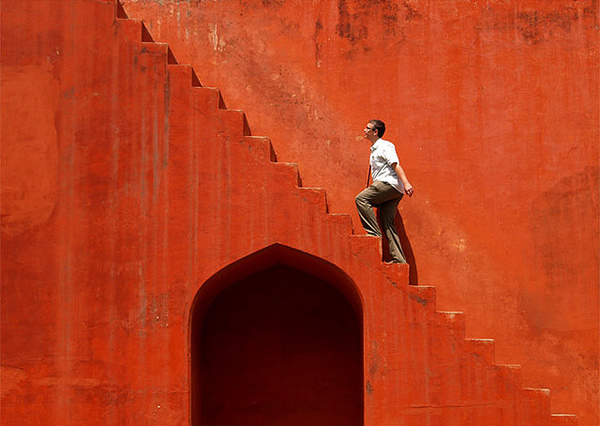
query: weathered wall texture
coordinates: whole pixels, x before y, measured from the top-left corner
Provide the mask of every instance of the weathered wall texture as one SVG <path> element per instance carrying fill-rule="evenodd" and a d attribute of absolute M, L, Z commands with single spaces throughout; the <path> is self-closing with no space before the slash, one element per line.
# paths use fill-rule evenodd
<path fill-rule="evenodd" d="M 360 229 L 352 199 L 366 181 L 368 147 L 359 137 L 367 119 L 377 116 L 388 123 L 388 139 L 394 141 L 417 195 L 401 202 L 400 209 L 412 263 L 411 280 L 437 286 L 440 307 L 467 310 L 469 335 L 496 337 L 498 359 L 523 363 L 526 383 L 549 386 L 554 390 L 553 406 L 560 410 L 577 410 L 584 425 L 598 425 L 598 2 L 593 0 L 450 0 L 252 0 L 124 0 L 124 5 L 131 17 L 144 20 L 158 40 L 168 42 L 180 62 L 193 64 L 203 84 L 222 88 L 228 106 L 245 110 L 253 133 L 269 135 L 280 160 L 298 162 L 304 185 L 325 187 L 331 211 L 353 213 L 354 227 Z"/>
<path fill-rule="evenodd" d="M 280 161 L 298 160 L 304 187 L 325 186 L 330 213 L 353 212 L 352 198 L 365 181 L 367 148 L 356 136 L 370 116 L 386 119 L 418 195 L 401 203 L 415 280 L 438 286 L 438 308 L 467 309 L 470 336 L 498 338 L 497 360 L 524 364 L 523 369 L 495 364 L 492 342 L 464 339 L 464 315 L 436 312 L 433 288 L 408 286 L 407 269 L 381 265 L 377 239 L 352 236 L 349 216 L 328 214 L 322 190 L 298 188 L 295 166 L 273 162 L 267 139 L 243 137 L 244 121 L 240 112 L 221 109 L 218 91 L 194 86 L 190 68 L 167 64 L 167 45 L 141 42 L 142 26 L 131 21 L 116 21 L 113 1 L 2 0 L 2 288 L 2 422 L 7 425 L 186 424 L 199 405 L 196 357 L 211 356 L 211 350 L 197 349 L 204 316 L 228 314 L 232 305 L 210 312 L 212 299 L 228 285 L 255 279 L 260 273 L 289 267 L 338 289 L 362 325 L 363 405 L 365 425 L 402 424 L 573 425 L 572 417 L 551 417 L 547 392 L 521 389 L 520 374 L 526 386 L 552 388 L 552 412 L 577 412 L 584 426 L 597 424 L 597 244 L 598 177 L 596 4 L 591 2 L 485 2 L 348 2 L 234 1 L 126 2 L 130 17 L 147 17 L 153 33 L 171 44 L 178 60 L 193 63 L 203 83 L 222 86 L 228 106 L 247 109 L 252 133 L 270 135 Z M 299 357 L 307 356 L 311 336 L 293 344 Z M 355 347 L 356 332 L 347 331 L 349 339 L 339 347 Z M 316 356 L 309 359 L 318 372 L 327 370 Z M 263 337 L 281 336 L 280 331 L 265 327 Z M 333 358 L 347 351 L 322 347 Z M 349 312 L 341 303 L 336 312 Z"/>

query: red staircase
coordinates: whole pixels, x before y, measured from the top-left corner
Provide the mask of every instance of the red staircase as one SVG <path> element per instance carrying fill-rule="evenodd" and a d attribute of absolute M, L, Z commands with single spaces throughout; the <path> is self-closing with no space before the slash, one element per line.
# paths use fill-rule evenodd
<path fill-rule="evenodd" d="M 218 89 L 203 87 L 191 66 L 178 64 L 167 45 L 155 43 L 142 22 L 128 19 L 121 5 L 117 3 L 118 16 L 117 27 L 121 37 L 139 41 L 139 49 L 152 55 L 153 59 L 166 63 L 168 87 L 179 103 L 169 105 L 169 123 L 171 135 L 169 150 L 174 151 L 179 137 L 195 138 L 205 121 L 202 117 L 213 117 L 220 148 L 204 146 L 200 149 L 220 151 L 221 162 L 207 173 L 199 168 L 198 184 L 224 185 L 224 180 L 256 194 L 255 203 L 269 204 L 268 199 L 293 198 L 288 204 L 298 206 L 309 218 L 310 226 L 295 226 L 293 232 L 318 235 L 324 240 L 344 233 L 346 248 L 334 243 L 333 251 L 347 250 L 361 256 L 351 261 L 368 265 L 379 264 L 380 280 L 385 284 L 379 289 L 381 308 L 391 329 L 409 329 L 408 335 L 389 336 L 399 348 L 395 357 L 386 361 L 385 368 L 393 370 L 395 362 L 407 368 L 397 387 L 397 400 L 391 401 L 383 395 L 379 395 L 384 411 L 399 413 L 393 424 L 427 425 L 577 425 L 577 419 L 575 415 L 550 414 L 550 390 L 522 388 L 520 366 L 495 364 L 494 340 L 465 338 L 465 315 L 461 312 L 436 312 L 435 288 L 428 286 L 409 286 L 407 266 L 382 264 L 381 239 L 354 234 L 350 215 L 329 213 L 325 190 L 318 188 L 303 188 L 297 164 L 279 163 L 270 140 L 266 137 L 252 136 L 243 111 L 227 109 Z M 388 414 L 375 414 L 370 424 L 391 424 Z M 243 170 L 249 174 L 240 178 L 235 170 L 241 162 L 247 165 Z M 367 393 L 375 393 L 368 374 L 365 378 Z M 244 208 L 231 200 L 226 200 L 229 209 Z M 227 247 L 233 252 L 244 252 L 232 242 Z M 266 217 L 287 212 L 261 211 Z M 224 201 L 212 199 L 208 202 L 218 204 Z M 175 169 L 171 176 L 181 178 Z M 206 157 L 214 158 L 214 153 L 205 153 Z M 226 220 L 217 226 L 228 225 Z M 278 219 L 264 222 L 278 223 Z M 180 160 L 187 160 L 184 153 Z M 281 190 L 273 190 L 273 184 Z M 169 168 L 178 168 L 171 163 Z"/>
<path fill-rule="evenodd" d="M 364 424 L 370 426 L 397 425 L 577 425 L 575 415 L 551 415 L 549 390 L 523 388 L 519 366 L 495 364 L 494 340 L 466 339 L 464 313 L 436 311 L 435 287 L 408 285 L 408 266 L 382 264 L 381 239 L 354 234 L 350 215 L 329 213 L 324 189 L 303 187 L 296 164 L 279 163 L 269 138 L 252 136 L 244 112 L 227 109 L 218 89 L 203 87 L 191 66 L 178 64 L 167 44 L 155 43 L 142 22 L 129 19 L 117 0 L 90 2 L 12 2 L 10 7 L 59 17 L 54 21 L 29 26 L 32 33 L 44 24 L 51 28 L 34 45 L 42 51 L 47 40 L 54 54 L 41 69 L 52 69 L 53 84 L 60 84 L 56 112 L 59 187 L 51 216 L 30 229 L 3 239 L 3 275 L 12 283 L 3 285 L 3 320 L 13 332 L 2 343 L 3 391 L 3 422 L 10 424 L 148 424 L 173 425 L 190 424 L 190 398 L 190 325 L 198 293 L 210 279 L 239 261 L 272 246 L 286 246 L 300 257 L 310 257 L 354 282 L 361 296 L 355 301 L 362 320 L 364 364 Z M 95 13 L 93 30 L 75 17 L 90 10 Z M 81 52 L 78 43 L 96 48 L 95 53 Z M 41 344 L 31 345 L 29 335 Z M 23 312 L 36 312 L 23 319 Z"/>

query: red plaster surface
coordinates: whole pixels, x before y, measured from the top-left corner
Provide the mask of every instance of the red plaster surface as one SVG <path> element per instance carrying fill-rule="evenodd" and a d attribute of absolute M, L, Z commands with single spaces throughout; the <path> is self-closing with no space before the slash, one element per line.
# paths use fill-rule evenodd
<path fill-rule="evenodd" d="M 298 162 L 303 185 L 326 188 L 331 212 L 351 213 L 356 231 L 362 233 L 353 200 L 366 181 L 368 148 L 360 138 L 365 121 L 376 116 L 388 124 L 387 138 L 394 142 L 417 196 L 400 202 L 404 243 L 411 261 L 411 281 L 437 286 L 440 307 L 467 311 L 469 336 L 494 336 L 499 360 L 523 363 L 526 384 L 553 388 L 553 408 L 578 411 L 584 425 L 599 425 L 598 374 L 599 333 L 598 184 L 598 1 L 499 0 L 483 1 L 428 0 L 226 1 L 125 0 L 123 4 L 132 17 L 144 19 L 157 40 L 169 42 L 179 60 L 194 65 L 204 85 L 220 87 L 229 106 L 245 110 L 254 134 L 269 134 L 280 161 Z"/>
<path fill-rule="evenodd" d="M 259 103 L 251 89 L 261 90 L 262 105 L 281 109 L 278 116 L 257 108 L 249 120 L 255 134 L 272 135 L 279 162 L 297 154 L 304 188 L 299 188 L 296 166 L 273 162 L 269 140 L 244 136 L 244 117 L 239 111 L 223 110 L 217 90 L 191 86 L 195 80 L 189 67 L 167 64 L 168 46 L 143 42 L 141 25 L 131 21 L 115 21 L 115 3 L 108 1 L 1 1 L 2 6 L 2 423 L 8 425 L 189 424 L 194 399 L 191 326 L 194 309 L 217 295 L 199 292 L 222 270 L 266 248 L 263 257 L 244 267 L 254 274 L 275 265 L 291 266 L 339 288 L 362 321 L 364 425 L 490 425 L 575 424 L 572 417 L 550 417 L 550 411 L 579 412 L 582 424 L 593 424 L 596 399 L 597 345 L 597 103 L 596 45 L 588 26 L 597 18 L 586 2 L 576 2 L 577 24 L 536 32 L 537 17 L 521 30 L 523 41 L 488 16 L 485 28 L 508 43 L 523 43 L 517 59 L 511 46 L 485 45 L 504 59 L 500 65 L 521 64 L 521 78 L 491 92 L 512 102 L 495 104 L 466 83 L 460 63 L 463 32 L 457 30 L 438 53 L 426 49 L 440 34 L 415 31 L 425 47 L 412 47 L 444 72 L 418 73 L 409 54 L 400 64 L 389 57 L 373 67 L 371 41 L 386 45 L 386 33 L 363 29 L 366 3 L 318 3 L 324 18 L 318 26 L 310 9 L 294 9 L 273 25 L 290 24 L 274 38 L 258 31 L 263 6 L 283 10 L 295 5 L 281 1 L 262 2 L 236 16 L 237 2 L 190 2 L 225 26 L 264 35 L 264 49 L 288 47 L 292 61 L 304 51 L 286 42 L 302 28 L 296 21 L 340 39 L 320 46 L 329 53 L 322 62 L 288 64 L 279 56 L 280 76 L 270 71 L 269 55 L 253 56 L 262 48 L 228 50 L 232 39 L 249 46 L 251 39 L 214 37 L 206 71 L 192 58 L 203 82 L 210 84 L 218 64 L 231 80 L 225 99 L 247 109 Z M 327 212 L 354 212 L 348 205 L 364 179 L 365 147 L 353 139 L 366 120 L 364 107 L 381 104 L 379 94 L 369 89 L 392 67 L 424 80 L 413 86 L 400 84 L 400 72 L 384 110 L 368 112 L 389 121 L 391 139 L 397 141 L 420 197 L 403 203 L 402 212 L 420 282 L 432 282 L 453 308 L 468 307 L 469 331 L 500 339 L 498 359 L 524 363 L 524 368 L 495 364 L 495 345 L 489 340 L 466 340 L 463 314 L 435 312 L 436 294 L 432 287 L 410 287 L 407 268 L 382 266 L 379 240 L 352 234 L 350 217 Z M 404 25 L 420 21 L 436 22 L 437 31 L 463 23 L 455 6 L 406 1 L 401 8 Z M 548 89 L 540 61 L 536 78 L 526 78 L 530 63 L 552 56 L 563 43 L 566 64 L 557 88 Z M 327 60 L 326 80 L 297 85 L 290 70 L 303 64 L 317 75 Z M 243 71 L 270 79 L 270 84 L 238 91 Z M 397 50 L 410 33 L 390 17 L 387 29 L 400 39 L 391 45 Z M 194 45 L 174 37 L 173 49 L 180 60 L 193 53 Z M 532 172 L 514 188 L 502 185 L 519 171 Z M 325 116 L 304 100 L 312 97 L 330 108 Z M 570 279 L 568 297 L 552 289 L 564 283 L 547 279 Z M 290 98 L 272 99 L 269 89 L 287 89 Z M 392 3 L 383 3 L 376 9 L 393 17 Z M 521 385 L 553 389 L 552 409 L 548 392 L 538 389 L 523 390 Z M 503 79 L 486 61 L 488 79 Z M 173 9 L 171 13 L 192 21 L 196 15 Z M 432 100 L 423 107 L 423 91 L 404 97 L 420 87 Z M 406 126 L 383 115 L 393 110 Z M 473 3 L 457 3 L 467 10 L 480 11 Z M 511 3 L 499 2 L 494 7 L 513 10 Z M 560 141 L 561 132 L 571 144 L 568 150 Z M 513 118 L 503 123 L 503 106 Z M 306 186 L 326 186 L 328 202 L 323 191 Z M 249 25 L 235 26 L 234 15 Z M 490 121 L 498 133 L 486 134 Z M 521 143 L 536 134 L 536 144 Z M 532 86 L 536 95 L 520 94 Z M 420 146 L 400 141 L 423 141 Z"/>

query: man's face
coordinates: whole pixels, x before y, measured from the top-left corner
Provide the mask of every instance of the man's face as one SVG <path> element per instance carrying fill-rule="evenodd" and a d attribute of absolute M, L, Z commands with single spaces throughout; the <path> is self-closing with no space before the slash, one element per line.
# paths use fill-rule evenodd
<path fill-rule="evenodd" d="M 366 126 L 364 130 L 364 135 L 365 139 L 371 140 L 377 139 L 377 133 L 375 129 L 374 131 L 374 126 L 373 124 L 369 122 Z"/>

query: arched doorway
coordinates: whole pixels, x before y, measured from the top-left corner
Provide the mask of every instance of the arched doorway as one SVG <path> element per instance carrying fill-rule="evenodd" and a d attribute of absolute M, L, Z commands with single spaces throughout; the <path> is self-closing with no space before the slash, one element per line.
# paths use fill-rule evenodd
<path fill-rule="evenodd" d="M 219 290 L 203 308 L 196 307 L 192 321 L 192 400 L 193 424 L 206 426 L 225 425 L 363 425 L 363 374 L 361 317 L 338 288 L 348 283 L 332 282 L 332 275 L 325 277 L 321 268 L 306 270 L 306 264 L 291 266 L 277 256 L 272 256 L 270 265 L 231 280 L 226 278 L 220 280 Z M 251 257 L 238 266 L 247 272 Z M 281 246 L 275 253 L 281 254 Z"/>

